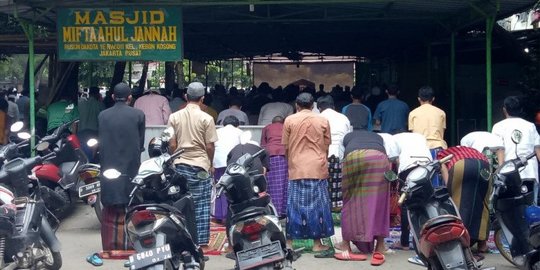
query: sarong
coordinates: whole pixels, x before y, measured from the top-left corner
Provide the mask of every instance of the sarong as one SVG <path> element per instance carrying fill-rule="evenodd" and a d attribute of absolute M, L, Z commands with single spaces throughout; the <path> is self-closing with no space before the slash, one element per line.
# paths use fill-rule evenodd
<path fill-rule="evenodd" d="M 330 207 L 330 202 L 328 194 L 328 185 L 326 179 L 301 179 L 297 180 L 289 180 L 288 185 L 287 216 L 286 233 L 287 231 L 287 239 L 317 239 L 329 237 L 334 234 L 334 227 Z"/>
<path fill-rule="evenodd" d="M 177 172 L 186 177 L 188 184 L 188 188 L 193 197 L 195 206 L 195 212 L 197 228 L 198 240 L 199 245 L 206 245 L 209 243 L 210 231 L 210 218 L 211 196 L 211 184 L 212 178 L 202 168 L 183 164 L 180 164 L 176 166 Z"/>
<path fill-rule="evenodd" d="M 348 154 L 344 160 L 343 165 L 343 181 L 342 185 L 343 195 L 343 205 L 341 222 L 343 239 L 355 242 L 372 242 L 376 236 L 388 237 L 389 233 L 390 211 L 390 186 L 384 177 L 384 173 L 391 168 L 387 157 L 385 154 L 375 150 L 357 150 Z"/>
<path fill-rule="evenodd" d="M 444 185 L 441 174 L 440 173 L 436 173 L 433 177 L 432 179 L 432 183 L 433 187 L 437 187 L 444 186 Z M 430 149 L 430 153 L 431 153 L 433 159 L 437 159 L 437 156 L 439 152 L 443 150 L 443 148 L 439 147 L 438 148 Z"/>
<path fill-rule="evenodd" d="M 332 211 L 339 212 L 343 205 L 342 194 L 342 164 L 340 158 L 333 155 L 328 158 L 329 176 L 329 191 Z"/>
<path fill-rule="evenodd" d="M 283 156 L 271 156 L 269 160 L 269 165 L 270 169 L 267 175 L 268 182 L 268 186 L 267 190 L 273 204 L 276 208 L 278 216 L 281 217 L 285 217 L 287 212 L 286 206 L 287 201 L 288 169 L 287 159 Z"/>
<path fill-rule="evenodd" d="M 467 229 L 472 240 L 486 240 L 489 234 L 489 215 L 488 202 L 490 193 L 488 193 L 489 183 L 481 177 L 480 172 L 483 168 L 488 168 L 489 164 L 484 161 L 476 159 L 464 159 L 456 162 L 453 167 L 449 169 L 449 179 L 447 185 L 449 192 L 459 211 L 463 222 Z"/>
<path fill-rule="evenodd" d="M 126 250 L 131 249 L 131 244 L 128 239 L 127 235 L 125 231 L 125 216 L 126 212 L 123 206 L 114 207 L 116 206 L 104 206 L 102 210 L 101 235 L 103 251 L 122 250 Z"/>
<path fill-rule="evenodd" d="M 212 213 L 211 213 L 214 218 L 220 221 L 224 221 L 227 215 L 228 207 L 228 203 L 225 194 L 222 194 L 222 196 L 218 198 L 216 198 L 213 205 L 212 206 Z M 214 174 L 214 184 L 216 184 L 224 173 L 226 169 L 226 167 L 221 167 L 223 168 L 216 168 Z"/>

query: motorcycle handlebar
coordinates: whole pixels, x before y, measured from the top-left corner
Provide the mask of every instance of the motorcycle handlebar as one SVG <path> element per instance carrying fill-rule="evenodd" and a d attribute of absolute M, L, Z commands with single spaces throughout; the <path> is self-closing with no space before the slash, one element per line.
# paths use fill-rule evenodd
<path fill-rule="evenodd" d="M 398 200 L 398 204 L 401 205 L 403 204 L 406 199 L 406 194 L 404 191 L 399 198 Z"/>
<path fill-rule="evenodd" d="M 447 162 L 453 158 L 455 156 L 452 154 L 449 155 L 443 158 L 438 161 L 441 164 L 443 164 Z"/>
<path fill-rule="evenodd" d="M 262 149 L 260 150 L 254 154 L 253 153 L 252 158 L 256 158 L 265 152 L 265 149 Z"/>

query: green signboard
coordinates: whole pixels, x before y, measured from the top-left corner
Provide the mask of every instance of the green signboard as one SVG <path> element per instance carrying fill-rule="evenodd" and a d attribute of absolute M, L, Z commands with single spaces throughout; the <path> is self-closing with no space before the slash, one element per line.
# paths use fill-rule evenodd
<path fill-rule="evenodd" d="M 182 59 L 182 13 L 180 7 L 166 6 L 168 7 L 134 6 L 132 7 L 97 8 L 59 8 L 57 12 L 58 54 L 60 60 L 67 61 L 106 60 L 124 61 L 135 60 L 164 61 L 174 61 Z"/>

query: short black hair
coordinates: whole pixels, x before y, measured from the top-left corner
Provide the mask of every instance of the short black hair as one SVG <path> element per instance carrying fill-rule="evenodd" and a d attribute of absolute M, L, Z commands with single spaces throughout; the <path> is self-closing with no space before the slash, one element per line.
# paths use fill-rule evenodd
<path fill-rule="evenodd" d="M 284 118 L 282 116 L 278 115 L 279 116 L 275 116 L 272 120 L 272 123 L 278 123 L 276 122 L 282 123 L 284 122 Z"/>
<path fill-rule="evenodd" d="M 387 93 L 390 95 L 397 95 L 399 91 L 398 90 L 397 86 L 395 85 L 390 85 L 387 89 Z"/>
<path fill-rule="evenodd" d="M 240 124 L 239 119 L 236 117 L 232 115 L 228 115 L 230 116 L 226 116 L 223 121 L 223 126 L 230 125 L 228 124 L 235 126 L 233 127 L 238 127 Z"/>
<path fill-rule="evenodd" d="M 363 95 L 363 91 L 362 90 L 359 86 L 354 86 L 351 91 L 351 95 L 353 99 L 362 99 Z"/>
<path fill-rule="evenodd" d="M 433 100 L 434 96 L 434 90 L 429 86 L 424 86 L 420 88 L 418 92 L 418 99 L 419 97 L 421 101 L 429 101 Z"/>
<path fill-rule="evenodd" d="M 186 94 L 187 98 L 187 101 L 190 102 L 198 102 L 205 96 L 192 96 L 188 94 Z"/>
<path fill-rule="evenodd" d="M 317 99 L 317 107 L 318 107 L 320 111 L 324 111 L 326 109 L 334 109 L 334 102 L 333 98 L 329 95 L 325 95 L 320 97 Z"/>
<path fill-rule="evenodd" d="M 517 96 L 509 96 L 504 99 L 504 107 L 509 116 L 519 116 L 523 113 L 523 109 L 520 100 Z"/>
<path fill-rule="evenodd" d="M 303 92 L 299 94 L 296 99 L 296 103 L 300 108 L 307 109 L 311 108 L 314 102 L 314 100 L 313 95 L 307 92 Z"/>
<path fill-rule="evenodd" d="M 242 101 L 238 98 L 232 98 L 229 103 L 229 106 L 233 106 L 242 107 Z"/>

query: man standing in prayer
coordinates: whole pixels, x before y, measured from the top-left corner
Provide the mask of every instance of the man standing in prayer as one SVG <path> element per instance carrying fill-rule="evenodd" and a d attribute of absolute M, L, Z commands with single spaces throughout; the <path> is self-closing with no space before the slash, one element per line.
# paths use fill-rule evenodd
<path fill-rule="evenodd" d="M 284 118 L 280 116 L 275 116 L 271 123 L 263 128 L 261 136 L 261 145 L 266 151 L 269 157 L 269 172 L 267 173 L 268 185 L 268 192 L 277 211 L 278 217 L 282 218 L 286 216 L 288 171 L 287 159 L 285 156 L 285 147 L 282 143 L 283 127 Z"/>
<path fill-rule="evenodd" d="M 188 85 L 186 97 L 187 103 L 186 107 L 174 113 L 170 116 L 168 125 L 174 128 L 174 135 L 170 142 L 170 151 L 174 152 L 177 148 L 186 150 L 179 158 L 174 161 L 178 173 L 187 178 L 188 182 L 188 187 L 193 196 L 195 205 L 195 213 L 197 218 L 198 244 L 206 250 L 209 242 L 210 231 L 211 183 L 214 170 L 212 163 L 214 157 L 215 147 L 214 143 L 218 140 L 214 120 L 211 116 L 200 109 L 203 104 L 205 92 L 205 87 L 199 82 L 194 82 Z"/>
<path fill-rule="evenodd" d="M 352 103 L 342 108 L 342 114 L 346 115 L 354 129 L 355 130 L 361 129 L 366 130 L 372 130 L 372 117 L 371 110 L 365 105 L 361 102 L 363 95 L 362 91 L 359 86 L 354 86 L 351 92 Z"/>
<path fill-rule="evenodd" d="M 409 113 L 409 108 L 407 104 L 397 98 L 399 92 L 396 86 L 390 86 L 386 91 L 388 98 L 387 100 L 383 101 L 377 106 L 373 117 L 375 120 L 377 126 L 380 126 L 380 130 L 384 133 L 395 134 L 406 131 L 407 122 L 407 118 Z"/>
<path fill-rule="evenodd" d="M 163 96 L 160 95 L 158 89 L 146 89 L 143 96 L 139 97 L 134 103 L 134 107 L 143 111 L 146 117 L 146 125 L 165 125 L 167 122 L 171 113 L 171 111 L 168 100 Z"/>
<path fill-rule="evenodd" d="M 344 157 L 344 152 L 343 139 L 345 135 L 352 131 L 352 128 L 348 118 L 344 115 L 335 111 L 334 102 L 333 98 L 328 94 L 317 99 L 317 105 L 321 113 L 320 115 L 328 120 L 330 126 L 331 138 L 331 142 L 328 153 L 329 173 L 329 183 L 330 199 L 332 203 L 332 209 L 335 211 L 341 209 L 343 204 L 342 199 L 341 180 L 342 182 L 342 161 Z"/>
<path fill-rule="evenodd" d="M 101 201 L 103 205 L 103 219 L 101 225 L 101 233 L 104 255 L 112 255 L 107 253 L 114 250 L 125 250 L 129 248 L 128 240 L 124 230 L 125 208 L 129 200 L 129 195 L 132 189 L 131 179 L 137 174 L 140 163 L 140 155 L 144 148 L 145 124 L 145 116 L 143 112 L 128 105 L 131 100 L 131 90 L 127 84 L 119 83 L 114 88 L 113 98 L 115 102 L 114 106 L 101 112 L 98 117 L 100 150 L 100 163 L 102 171 L 109 169 L 117 169 L 122 175 L 117 179 L 108 179 L 104 176 L 100 177 L 101 187 Z"/>
<path fill-rule="evenodd" d="M 282 142 L 285 146 L 288 159 L 289 173 L 287 212 L 287 222 L 286 229 L 289 247 L 292 247 L 292 239 L 313 239 L 313 250 L 316 258 L 326 258 L 333 257 L 334 251 L 331 247 L 324 246 L 320 239 L 334 235 L 334 229 L 328 193 L 328 165 L 327 161 L 328 149 L 331 142 L 330 128 L 328 120 L 312 112 L 314 99 L 310 93 L 303 92 L 296 99 L 296 107 L 297 113 L 290 116 L 285 119 Z"/>

